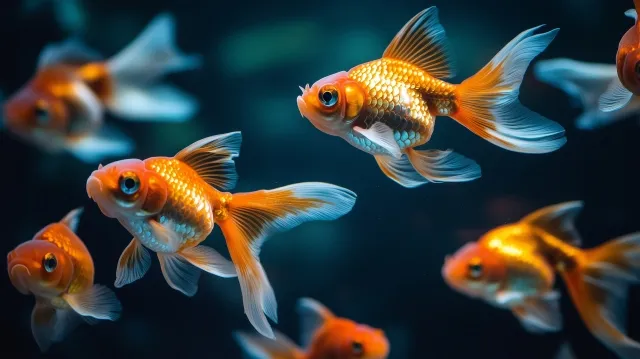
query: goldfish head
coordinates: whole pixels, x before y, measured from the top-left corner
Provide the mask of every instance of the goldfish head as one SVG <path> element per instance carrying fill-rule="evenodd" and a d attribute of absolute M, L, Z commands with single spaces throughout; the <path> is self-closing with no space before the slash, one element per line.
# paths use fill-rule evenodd
<path fill-rule="evenodd" d="M 38 130 L 47 132 L 58 131 L 56 132 L 64 131 L 67 124 L 70 110 L 64 100 L 55 96 L 47 91 L 33 89 L 32 87 L 28 86 L 19 91 L 5 102 L 3 110 L 4 124 L 11 130 L 17 134 L 22 135 L 28 135 Z"/>
<path fill-rule="evenodd" d="M 496 290 L 506 275 L 506 266 L 498 254 L 477 243 L 468 243 L 457 251 L 453 256 L 446 258 L 442 271 L 442 275 L 446 283 L 452 288 L 457 291 L 472 297 L 487 298 Z"/>
<path fill-rule="evenodd" d="M 297 104 L 302 116 L 307 118 L 318 129 L 328 134 L 336 136 L 344 136 L 349 130 L 353 122 L 360 114 L 364 106 L 366 95 L 365 90 L 355 81 L 349 78 L 348 73 L 343 71 L 326 77 L 319 80 L 310 87 L 308 85 L 304 88 L 301 87 L 302 95 L 297 97 Z"/>
<path fill-rule="evenodd" d="M 57 296 L 65 291 L 68 287 L 72 278 L 73 272 L 73 264 L 68 256 L 62 249 L 50 242 L 43 240 L 31 240 L 20 245 L 7 255 L 8 271 L 11 282 L 18 291 L 23 294 L 33 294 L 38 296 L 49 297 Z"/>
<path fill-rule="evenodd" d="M 129 159 L 111 163 L 106 166 L 101 166 L 91 174 L 87 181 L 86 187 L 88 195 L 97 203 L 104 215 L 111 218 L 146 217 L 158 213 L 163 207 L 167 199 L 167 186 L 163 179 L 153 171 L 147 168 L 143 161 L 135 159 Z"/>
<path fill-rule="evenodd" d="M 383 331 L 366 325 L 358 324 L 350 320 L 344 319 L 336 319 L 334 323 L 330 326 L 315 339 L 311 349 L 312 352 L 326 354 L 319 356 L 345 359 L 386 359 L 389 353 L 389 343 Z"/>
<path fill-rule="evenodd" d="M 617 58 L 617 65 L 619 78 L 625 87 L 631 92 L 637 95 L 640 95 L 640 48 L 635 48 L 630 51 L 627 48 L 619 50 Z"/>

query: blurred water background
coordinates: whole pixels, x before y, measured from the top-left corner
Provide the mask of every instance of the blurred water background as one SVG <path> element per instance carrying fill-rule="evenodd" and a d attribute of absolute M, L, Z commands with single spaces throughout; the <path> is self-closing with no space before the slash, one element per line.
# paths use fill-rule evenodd
<path fill-rule="evenodd" d="M 505 151 L 484 141 L 448 118 L 439 119 L 429 148 L 451 148 L 478 161 L 484 177 L 466 184 L 430 184 L 411 190 L 398 186 L 381 173 L 372 157 L 316 130 L 296 109 L 298 86 L 378 57 L 401 26 L 420 10 L 436 4 L 453 47 L 459 69 L 455 84 L 474 73 L 519 32 L 539 24 L 562 28 L 557 38 L 540 58 L 567 57 L 590 62 L 613 63 L 619 39 L 633 22 L 622 14 L 634 4 L 629 0 L 541 0 L 537 1 L 415 0 L 230 1 L 178 0 L 3 0 L 0 13 L 0 88 L 5 95 L 13 93 L 32 76 L 42 46 L 75 35 L 108 58 L 130 42 L 156 14 L 167 10 L 176 16 L 179 47 L 204 55 L 204 68 L 171 76 L 168 80 L 199 98 L 202 110 L 187 124 L 130 123 L 110 116 L 106 118 L 138 142 L 134 157 L 170 156 L 199 138 L 241 129 L 244 139 L 236 167 L 240 176 L 237 192 L 274 187 L 305 181 L 325 181 L 352 189 L 360 196 L 352 213 L 336 222 L 314 222 L 270 238 L 260 257 L 278 297 L 280 322 L 276 328 L 297 340 L 299 326 L 294 304 L 299 297 L 310 296 L 324 303 L 337 314 L 384 329 L 391 343 L 391 359 L 550 359 L 565 340 L 572 343 L 578 359 L 614 357 L 586 331 L 561 284 L 565 330 L 558 334 L 537 336 L 526 333 L 511 314 L 451 291 L 442 280 L 439 272 L 445 256 L 490 228 L 515 220 L 542 206 L 581 198 L 587 204 L 577 223 L 587 248 L 639 229 L 639 125 L 636 117 L 596 131 L 580 131 L 572 123 L 581 110 L 572 106 L 565 94 L 538 81 L 528 71 L 520 95 L 525 105 L 565 125 L 569 144 L 554 154 L 526 155 Z M 73 359 L 129 358 L 240 359 L 240 351 L 230 335 L 234 329 L 252 330 L 244 315 L 238 281 L 202 275 L 199 293 L 191 299 L 166 286 L 156 259 L 144 279 L 116 291 L 125 309 L 121 321 L 80 327 L 43 357 Z M 7 252 L 78 205 L 86 208 L 78 232 L 92 253 L 96 267 L 96 282 L 112 286 L 117 260 L 131 237 L 115 220 L 106 219 L 85 193 L 85 180 L 94 168 L 66 154 L 52 157 L 1 132 L 0 137 L 2 251 Z M 17 293 L 5 275 L 0 276 L 1 358 L 42 358 L 31 334 L 29 317 L 35 300 Z M 637 308 L 638 293 L 635 289 L 630 298 L 629 335 L 640 338 L 640 312 Z M 206 243 L 226 253 L 221 233 L 216 229 Z"/>

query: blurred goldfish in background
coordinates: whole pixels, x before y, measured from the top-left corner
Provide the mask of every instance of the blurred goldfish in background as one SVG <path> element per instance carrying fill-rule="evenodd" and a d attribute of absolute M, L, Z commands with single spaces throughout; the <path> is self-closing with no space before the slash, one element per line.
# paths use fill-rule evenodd
<path fill-rule="evenodd" d="M 524 31 L 510 42 L 477 74 L 455 86 L 441 79 L 455 76 L 455 71 L 444 28 L 439 22 L 436 6 L 419 13 L 402 28 L 384 52 L 382 59 L 372 61 L 321 79 L 311 86 L 301 87 L 302 95 L 297 98 L 299 110 L 315 127 L 327 134 L 341 137 L 354 146 L 374 156 L 381 170 L 390 178 L 405 187 L 415 187 L 430 182 L 461 182 L 473 180 L 481 176 L 480 168 L 475 162 L 452 151 L 418 150 L 413 149 L 428 142 L 432 135 L 436 116 L 449 116 L 476 134 L 500 147 L 513 151 L 527 153 L 545 153 L 555 151 L 565 143 L 564 130 L 561 126 L 529 110 L 518 102 L 519 87 L 530 61 L 545 49 L 557 34 L 558 29 L 536 35 L 532 35 L 540 26 Z"/>
<path fill-rule="evenodd" d="M 40 56 L 36 75 L 4 104 L 4 124 L 9 131 L 49 152 L 68 151 L 83 161 L 93 163 L 110 156 L 120 156 L 130 153 L 135 145 L 124 135 L 104 125 L 103 120 L 105 108 L 117 115 L 135 121 L 162 121 L 179 122 L 187 120 L 197 112 L 198 105 L 195 99 L 168 85 L 155 85 L 156 80 L 168 73 L 197 68 L 201 62 L 199 56 L 182 54 L 175 46 L 174 19 L 169 14 L 162 14 L 154 19 L 138 38 L 121 52 L 107 61 L 100 61 L 100 56 L 77 41 L 71 40 L 45 47 Z"/>
<path fill-rule="evenodd" d="M 559 303 L 560 293 L 553 288 L 557 272 L 563 278 L 578 312 L 588 328 L 601 342 L 624 359 L 640 358 L 640 345 L 625 335 L 625 324 L 627 289 L 630 283 L 637 282 L 640 268 L 640 232 L 611 241 L 592 249 L 581 249 L 577 247 L 581 241 L 574 227 L 574 220 L 583 206 L 582 202 L 568 202 L 541 209 L 527 216 L 517 223 L 504 225 L 487 233 L 476 242 L 467 244 L 446 260 L 442 270 L 443 277 L 450 287 L 471 297 L 481 299 L 497 307 L 511 310 L 527 331 L 535 333 L 554 332 L 563 329 Z"/>
<path fill-rule="evenodd" d="M 239 332 L 233 334 L 235 338 L 248 358 L 255 359 L 386 359 L 390 349 L 389 343 L 383 331 L 347 319 L 336 317 L 331 311 L 315 300 L 307 298 L 298 300 L 298 311 L 301 317 L 301 325 L 302 331 L 301 340 L 304 348 L 299 347 L 283 334 L 276 331 L 276 339 L 272 340 L 255 335 Z"/>
<path fill-rule="evenodd" d="M 273 332 L 265 316 L 277 321 L 277 306 L 275 295 L 258 258 L 262 244 L 271 233 L 290 229 L 304 222 L 315 220 L 334 220 L 348 213 L 355 203 L 356 195 L 347 189 L 324 183 L 301 183 L 270 190 L 233 194 L 221 191 L 234 189 L 237 179 L 234 158 L 238 156 L 241 142 L 241 132 L 234 132 L 202 139 L 189 146 L 173 157 L 155 157 L 144 160 L 132 159 L 114 162 L 93 172 L 87 182 L 87 192 L 107 217 L 116 218 L 134 237 L 119 260 L 115 286 L 120 287 L 141 278 L 148 271 L 151 261 L 147 248 L 157 253 L 164 277 L 171 287 L 189 296 L 196 294 L 200 270 L 224 277 L 239 277 L 246 316 L 261 334 L 273 338 Z M 216 224 L 221 227 L 233 264 L 211 248 L 201 245 Z"/>
<path fill-rule="evenodd" d="M 74 232 L 77 228 L 82 209 L 77 209 L 72 211 L 59 222 L 48 225 L 35 235 L 32 240 L 22 243 L 7 255 L 7 266 L 11 283 L 21 293 L 26 295 L 31 294 L 35 296 L 36 303 L 32 313 L 31 323 L 33 335 L 42 352 L 46 351 L 52 343 L 62 341 L 65 335 L 75 328 L 79 323 L 81 318 L 92 324 L 94 319 L 118 320 L 121 310 L 120 303 L 112 291 L 101 285 L 94 284 L 94 266 L 92 258 L 84 244 Z"/>
<path fill-rule="evenodd" d="M 635 9 L 630 9 L 624 13 L 629 17 L 634 19 L 635 23 L 624 35 L 620 41 L 616 57 L 617 79 L 611 83 L 606 91 L 601 97 L 599 103 L 599 107 L 602 111 L 609 112 L 618 110 L 622 108 L 630 102 L 634 96 L 640 95 L 640 27 L 637 13 L 640 8 L 640 0 L 634 0 Z"/>
<path fill-rule="evenodd" d="M 617 81 L 617 71 L 615 65 L 587 63 L 564 58 L 539 61 L 535 66 L 534 73 L 539 80 L 562 90 L 581 104 L 585 111 L 576 119 L 576 126 L 581 129 L 588 130 L 600 128 L 640 112 L 640 98 L 636 97 L 630 101 L 623 107 L 615 111 L 607 112 L 600 110 L 599 103 L 601 97 L 611 84 Z"/>

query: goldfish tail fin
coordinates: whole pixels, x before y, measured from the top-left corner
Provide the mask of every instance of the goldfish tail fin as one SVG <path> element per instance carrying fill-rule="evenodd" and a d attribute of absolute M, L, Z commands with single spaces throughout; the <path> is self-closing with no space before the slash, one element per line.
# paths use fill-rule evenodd
<path fill-rule="evenodd" d="M 538 35 L 531 35 L 540 27 L 535 27 L 521 33 L 510 42 L 483 68 L 475 75 L 461 83 L 456 90 L 459 107 L 451 116 L 462 125 L 481 137 L 498 146 L 512 151 L 526 153 L 545 153 L 552 152 L 563 146 L 566 140 L 562 126 L 530 110 L 521 104 L 518 99 L 519 89 L 524 75 L 530 62 L 547 47 L 557 34 L 558 28 Z"/>
<path fill-rule="evenodd" d="M 445 151 L 433 150 L 416 150 L 408 147 L 405 152 L 413 168 L 423 177 L 431 182 L 465 182 L 474 180 L 481 177 L 481 170 L 479 165 L 474 161 L 450 150 Z"/>
<path fill-rule="evenodd" d="M 540 80 L 563 91 L 585 110 L 576 121 L 576 126 L 581 129 L 588 130 L 605 126 L 622 117 L 622 113 L 606 113 L 599 110 L 599 99 L 611 83 L 616 80 L 618 76 L 616 66 L 612 64 L 605 64 L 587 63 L 564 58 L 538 61 L 534 68 L 534 74 Z"/>
<path fill-rule="evenodd" d="M 64 294 L 62 297 L 69 306 L 77 313 L 82 316 L 92 317 L 96 319 L 116 321 L 119 318 L 122 310 L 121 304 L 112 290 L 102 285 L 96 284 L 90 288 L 81 292 Z"/>
<path fill-rule="evenodd" d="M 560 296 L 559 293 L 554 291 L 540 298 L 532 298 L 524 301 L 522 305 L 513 308 L 514 315 L 518 318 L 525 329 L 530 332 L 538 334 L 552 332 L 559 332 L 562 328 L 562 315 L 560 309 L 559 300 Z"/>
<path fill-rule="evenodd" d="M 220 217 L 216 222 L 223 232 L 232 260 L 236 267 L 242 291 L 245 314 L 258 332 L 267 337 L 273 338 L 273 332 L 266 316 L 277 322 L 277 305 L 274 293 L 258 257 L 263 242 L 271 233 L 288 230 L 308 221 L 319 220 L 334 220 L 348 213 L 355 203 L 356 195 L 348 190 L 334 185 L 323 183 L 302 183 L 283 187 L 277 189 L 235 194 L 227 201 L 221 203 L 219 192 L 211 196 L 215 207 L 220 207 L 216 216 Z"/>
<path fill-rule="evenodd" d="M 300 359 L 303 357 L 302 352 L 290 339 L 283 334 L 275 330 L 275 340 L 269 339 L 256 335 L 240 332 L 234 332 L 233 337 L 240 346 L 244 354 L 247 359 Z"/>
<path fill-rule="evenodd" d="M 106 103 L 110 110 L 119 115 L 130 119 L 146 121 L 150 120 L 176 122 L 188 121 L 198 111 L 198 102 L 192 97 L 168 86 L 152 87 L 152 83 L 162 76 L 169 73 L 199 68 L 202 62 L 199 55 L 185 55 L 177 48 L 175 38 L 175 22 L 173 17 L 167 12 L 156 17 L 134 41 L 118 54 L 108 61 L 107 66 L 114 83 L 113 97 Z"/>
<path fill-rule="evenodd" d="M 78 139 L 74 139 L 66 143 L 67 150 L 75 157 L 86 163 L 97 163 L 106 158 L 111 157 L 120 157 L 125 156 L 133 152 L 135 145 L 131 139 L 121 132 L 110 126 L 104 125 L 98 132 Z"/>
<path fill-rule="evenodd" d="M 77 327 L 82 322 L 80 315 L 69 309 L 56 309 L 44 300 L 37 299 L 36 304 L 32 312 L 31 323 L 32 333 L 37 344 L 42 352 L 46 352 L 50 347 L 54 343 L 62 341 L 66 335 Z"/>
<path fill-rule="evenodd" d="M 640 280 L 640 231 L 606 243 L 600 246 L 583 252 L 578 261 L 576 268 L 567 269 L 563 274 L 573 301 L 590 332 L 606 346 L 624 359 L 635 359 L 640 358 L 640 344 L 626 336 L 626 311 L 628 291 L 628 286 Z"/>
<path fill-rule="evenodd" d="M 304 348 L 308 348 L 312 340 L 315 333 L 328 321 L 335 318 L 334 314 L 327 308 L 316 300 L 309 298 L 302 298 L 298 300 L 297 310 L 300 317 L 301 337 L 301 343 Z"/>

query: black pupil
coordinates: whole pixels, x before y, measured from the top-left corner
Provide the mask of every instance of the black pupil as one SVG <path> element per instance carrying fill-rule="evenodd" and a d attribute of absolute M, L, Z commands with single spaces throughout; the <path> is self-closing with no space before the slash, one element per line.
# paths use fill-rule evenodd
<path fill-rule="evenodd" d="M 46 268 L 49 272 L 50 271 L 54 270 L 57 265 L 57 261 L 55 257 L 53 256 L 47 256 L 49 257 L 45 258 L 45 270 Z"/>
<path fill-rule="evenodd" d="M 362 354 L 363 352 L 363 347 L 362 343 L 358 342 L 353 342 L 352 345 L 352 349 L 355 354 Z"/>
<path fill-rule="evenodd" d="M 333 94 L 329 91 L 325 91 L 322 95 L 322 97 L 325 103 L 330 103 L 333 98 Z"/>
<path fill-rule="evenodd" d="M 35 111 L 35 115 L 38 119 L 42 119 L 46 117 L 47 116 L 47 112 L 46 109 L 40 107 L 36 107 Z"/>
<path fill-rule="evenodd" d="M 126 178 L 124 182 L 125 187 L 130 190 L 134 188 L 136 184 L 134 179 L 132 178 Z"/>
<path fill-rule="evenodd" d="M 476 276 L 480 275 L 482 270 L 482 266 L 479 264 L 472 264 L 471 266 L 470 264 L 470 269 L 473 275 Z"/>

